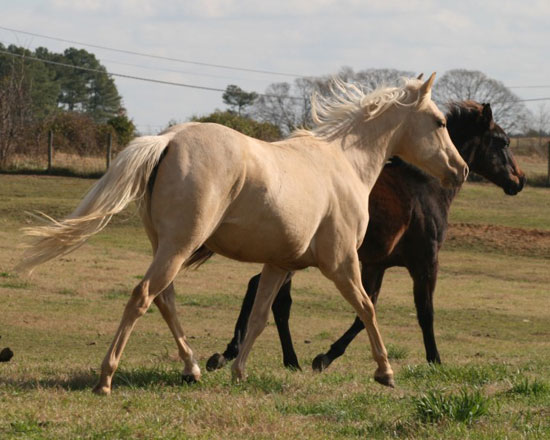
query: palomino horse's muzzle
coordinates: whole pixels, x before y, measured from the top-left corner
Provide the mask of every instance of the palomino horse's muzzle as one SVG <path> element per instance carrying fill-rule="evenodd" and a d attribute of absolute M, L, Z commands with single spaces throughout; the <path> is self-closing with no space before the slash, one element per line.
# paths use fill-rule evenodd
<path fill-rule="evenodd" d="M 468 176 L 469 172 L 468 166 L 464 161 L 463 165 L 459 165 L 451 171 L 443 178 L 441 182 L 444 187 L 451 188 L 457 187 L 462 185 L 466 180 Z"/>

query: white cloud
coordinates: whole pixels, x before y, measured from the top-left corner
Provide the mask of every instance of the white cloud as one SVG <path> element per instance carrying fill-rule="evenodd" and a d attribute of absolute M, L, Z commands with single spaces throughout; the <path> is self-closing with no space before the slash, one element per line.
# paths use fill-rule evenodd
<path fill-rule="evenodd" d="M 359 69 L 374 67 L 392 67 L 407 70 L 444 73 L 448 69 L 460 67 L 480 70 L 506 83 L 518 85 L 545 83 L 550 67 L 547 51 L 550 31 L 546 21 L 550 14 L 550 2 L 536 0 L 510 1 L 506 0 L 464 1 L 420 0 L 177 0 L 53 0 L 47 1 L 30 0 L 23 2 L 3 2 L 4 25 L 68 39 L 186 59 L 260 69 L 318 75 L 334 73 L 344 64 Z M 223 106 L 219 94 L 116 79 L 130 113 L 140 125 L 166 123 L 170 118 L 183 119 L 192 114 Z M 113 71 L 223 88 L 231 82 L 249 90 L 263 91 L 269 83 L 289 78 L 213 69 L 127 56 L 89 48 L 102 60 L 112 60 L 191 73 L 176 74 L 105 63 Z M 0 41 L 34 47 L 41 45 L 61 52 L 68 44 L 0 31 Z M 548 94 L 549 90 L 535 90 L 528 93 Z"/>

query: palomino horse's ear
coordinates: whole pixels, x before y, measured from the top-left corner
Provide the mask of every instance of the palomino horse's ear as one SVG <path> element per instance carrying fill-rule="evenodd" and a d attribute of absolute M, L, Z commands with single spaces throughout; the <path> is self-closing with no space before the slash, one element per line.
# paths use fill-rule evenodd
<path fill-rule="evenodd" d="M 483 106 L 481 114 L 481 117 L 483 121 L 488 126 L 493 119 L 492 109 L 491 108 L 490 103 L 483 103 L 482 106 Z"/>
<path fill-rule="evenodd" d="M 420 96 L 424 96 L 430 92 L 434 82 L 436 73 L 434 72 L 429 78 L 420 88 Z"/>
<path fill-rule="evenodd" d="M 423 73 L 420 73 L 417 78 L 418 80 L 422 80 L 424 75 Z"/>

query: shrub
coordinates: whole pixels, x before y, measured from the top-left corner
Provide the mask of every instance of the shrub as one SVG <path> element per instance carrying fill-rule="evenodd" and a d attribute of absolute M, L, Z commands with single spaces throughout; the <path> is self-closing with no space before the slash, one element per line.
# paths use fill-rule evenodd
<path fill-rule="evenodd" d="M 202 122 L 211 122 L 220 124 L 229 127 L 246 135 L 262 140 L 270 142 L 278 140 L 282 137 L 282 135 L 278 127 L 268 122 L 259 122 L 250 118 L 245 116 L 241 116 L 236 113 L 228 111 L 223 112 L 217 111 L 207 116 L 199 117 L 193 117 L 191 121 Z"/>

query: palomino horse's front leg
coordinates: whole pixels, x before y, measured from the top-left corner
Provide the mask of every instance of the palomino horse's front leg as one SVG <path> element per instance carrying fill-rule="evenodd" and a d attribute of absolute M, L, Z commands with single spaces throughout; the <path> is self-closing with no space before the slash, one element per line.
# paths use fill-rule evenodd
<path fill-rule="evenodd" d="M 244 341 L 232 366 L 232 374 L 234 382 L 244 379 L 244 373 L 246 361 L 254 342 L 266 326 L 270 310 L 276 295 L 287 278 L 288 272 L 282 269 L 266 264 L 263 268 L 261 275 L 258 289 L 249 319 Z"/>
<path fill-rule="evenodd" d="M 394 387 L 393 371 L 389 362 L 387 352 L 377 325 L 374 305 L 366 293 L 362 285 L 359 263 L 356 252 L 341 263 L 332 267 L 338 267 L 334 270 L 327 270 L 327 268 L 320 267 L 324 274 L 333 281 L 338 289 L 344 297 L 354 308 L 357 314 L 363 322 L 367 331 L 373 356 L 378 365 L 374 378 L 378 382 L 387 386 Z"/>

